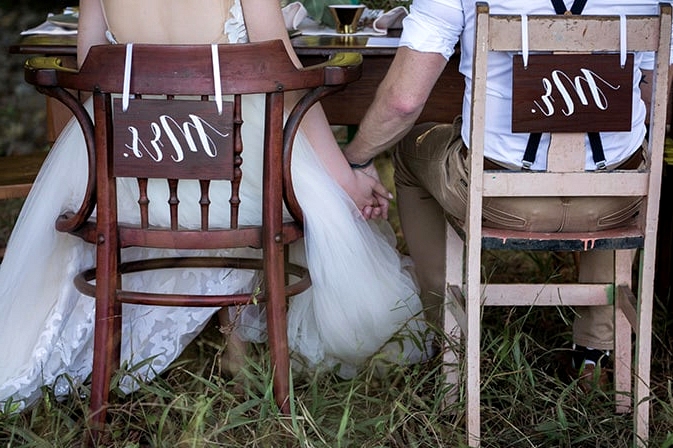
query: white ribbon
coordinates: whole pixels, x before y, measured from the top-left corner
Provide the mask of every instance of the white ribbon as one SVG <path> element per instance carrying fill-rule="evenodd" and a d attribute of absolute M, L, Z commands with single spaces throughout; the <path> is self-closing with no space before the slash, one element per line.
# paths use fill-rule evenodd
<path fill-rule="evenodd" d="M 123 88 L 122 101 L 122 107 L 123 113 L 127 111 L 129 105 L 130 91 L 131 72 L 132 60 L 132 53 L 133 43 L 126 43 L 126 52 L 124 72 Z"/>
<path fill-rule="evenodd" d="M 217 106 L 218 114 L 222 116 L 222 104 L 221 81 L 220 68 L 218 46 L 217 44 L 211 44 L 211 50 L 213 69 L 214 86 L 215 94 L 215 101 Z"/>
<path fill-rule="evenodd" d="M 527 15 L 523 14 L 521 16 L 521 22 L 522 30 L 521 28 L 522 40 L 522 52 L 523 62 L 524 68 L 527 68 L 529 52 L 529 45 L 528 24 L 528 20 Z"/>
<path fill-rule="evenodd" d="M 626 17 L 623 13 L 620 16 L 620 60 L 621 68 L 625 68 L 624 67 L 626 63 L 627 51 L 627 36 L 626 21 Z"/>

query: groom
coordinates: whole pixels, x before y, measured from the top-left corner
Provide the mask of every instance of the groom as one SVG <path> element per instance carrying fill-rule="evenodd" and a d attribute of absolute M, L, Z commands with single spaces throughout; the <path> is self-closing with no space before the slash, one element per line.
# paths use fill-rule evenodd
<path fill-rule="evenodd" d="M 413 127 L 429 95 L 459 40 L 461 44 L 461 72 L 469 78 L 472 65 L 475 3 L 459 0 L 415 0 L 406 19 L 396 56 L 353 140 L 343 151 L 351 166 L 379 178 L 371 162 L 374 156 L 401 141 L 394 155 L 396 187 L 399 213 L 406 241 L 415 264 L 428 317 L 436 325 L 439 321 L 444 292 L 444 240 L 445 212 L 462 219 L 465 214 L 465 198 L 457 192 L 466 185 L 465 158 L 468 149 L 461 136 L 469 135 L 469 123 L 458 118 L 453 124 L 426 124 Z M 500 198 L 484 207 L 485 212 L 496 211 L 496 216 L 513 215 L 531 231 L 557 231 L 559 217 L 564 216 L 564 231 L 588 231 L 594 229 L 603 218 L 610 215 L 623 216 L 624 221 L 631 219 L 638 210 L 638 200 L 614 198 L 596 198 L 589 204 L 551 198 L 545 203 Z M 512 110 L 510 92 L 498 92 L 500 86 L 509 84 L 511 61 L 489 60 L 489 106 L 486 119 L 488 133 L 485 164 L 505 169 L 520 169 L 528 134 L 511 134 L 506 111 Z M 579 308 L 573 327 L 575 373 L 584 372 L 579 381 L 584 390 L 608 383 L 607 373 L 595 366 L 605 366 L 613 346 L 613 319 L 611 306 Z M 503 14 L 563 14 L 568 6 L 573 14 L 580 14 L 586 3 L 585 14 L 655 14 L 658 10 L 656 0 L 631 1 L 629 11 L 622 11 L 610 0 L 565 0 L 491 0 L 491 9 Z M 636 168 L 645 161 L 642 146 L 645 129 L 643 122 L 645 108 L 642 102 L 633 114 L 632 133 L 601 133 L 608 168 Z M 590 251 L 581 254 L 580 282 L 611 282 L 614 261 L 611 251 Z M 388 197 L 370 190 L 368 204 L 358 204 L 367 218 L 387 215 Z M 646 58 L 636 57 L 637 74 L 651 68 L 645 65 Z M 545 169 L 544 160 L 539 155 L 531 169 Z M 496 219 L 488 225 L 502 227 L 508 223 Z M 634 93 L 638 90 L 641 78 L 634 75 Z M 463 115 L 470 112 L 469 100 L 464 100 Z M 600 371 L 597 385 L 593 380 L 595 369 Z M 468 81 L 464 98 L 468 99 L 471 86 Z M 586 169 L 596 169 L 596 164 L 588 163 Z"/>

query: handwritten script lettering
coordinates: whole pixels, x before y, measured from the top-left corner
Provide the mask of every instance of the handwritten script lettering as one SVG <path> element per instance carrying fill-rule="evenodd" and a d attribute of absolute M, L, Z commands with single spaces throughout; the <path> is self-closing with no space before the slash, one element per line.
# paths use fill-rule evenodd
<path fill-rule="evenodd" d="M 527 67 L 523 66 L 521 55 L 514 55 L 512 70 L 513 77 L 512 92 L 512 132 L 582 132 L 627 131 L 631 129 L 632 98 L 633 94 L 633 54 L 627 55 L 626 65 L 622 68 L 618 54 L 588 54 L 584 55 L 558 54 L 530 54 Z"/>
<path fill-rule="evenodd" d="M 234 170 L 233 141 L 233 104 L 224 102 L 222 115 L 218 114 L 214 104 L 206 101 L 139 99 L 133 99 L 126 113 L 122 111 L 118 101 L 114 101 L 114 173 L 119 176 L 160 178 L 219 179 L 231 179 Z"/>
<path fill-rule="evenodd" d="M 193 129 L 196 133 L 200 146 L 204 153 L 210 157 L 217 157 L 217 147 L 207 130 L 223 138 L 227 137 L 231 134 L 221 132 L 202 118 L 194 114 L 189 114 L 190 121 L 184 122 L 181 127 L 175 119 L 168 115 L 162 115 L 158 117 L 159 123 L 151 122 L 150 127 L 153 137 L 150 141 L 150 149 L 141 138 L 138 129 L 134 126 L 128 126 L 131 140 L 130 144 L 125 144 L 126 148 L 130 149 L 133 155 L 139 158 L 143 157 L 143 152 L 157 162 L 163 161 L 165 144 L 162 139 L 162 130 L 169 142 L 173 153 L 171 157 L 173 161 L 180 162 L 184 160 L 185 154 L 181 141 L 174 130 L 183 138 L 189 151 L 198 152 L 199 148 L 192 134 Z"/>
<path fill-rule="evenodd" d="M 555 110 L 552 96 L 555 87 L 560 94 L 565 106 L 561 111 L 564 115 L 569 116 L 575 112 L 575 103 L 567 85 L 572 89 L 583 106 L 588 106 L 589 100 L 582 85 L 586 85 L 594 104 L 601 110 L 608 110 L 608 100 L 601 86 L 614 90 L 618 90 L 620 86 L 612 85 L 599 75 L 589 69 L 583 68 L 580 71 L 582 75 L 575 76 L 574 80 L 562 70 L 553 70 L 551 74 L 551 80 L 546 77 L 542 79 L 542 84 L 544 88 L 544 94 L 541 98 L 542 105 L 539 101 L 535 100 L 534 103 L 545 116 L 550 116 L 554 114 Z"/>

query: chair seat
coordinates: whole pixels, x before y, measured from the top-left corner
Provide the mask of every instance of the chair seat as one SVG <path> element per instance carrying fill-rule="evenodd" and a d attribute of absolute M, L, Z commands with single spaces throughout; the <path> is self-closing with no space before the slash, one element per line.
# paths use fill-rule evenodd
<path fill-rule="evenodd" d="M 486 227 L 482 227 L 481 247 L 485 250 L 574 251 L 599 250 L 619 250 L 643 248 L 644 236 L 642 229 L 634 223 L 629 226 L 590 232 L 543 232 L 525 231 Z M 464 223 L 459 221 L 447 215 L 447 222 L 461 238 L 465 239 Z"/>
<path fill-rule="evenodd" d="M 520 231 L 489 228 L 482 228 L 482 249 L 510 250 L 534 250 L 557 251 L 583 251 L 592 249 L 601 250 L 616 250 L 640 248 L 644 243 L 643 231 L 635 225 L 629 227 L 591 232 L 583 232 L 553 233 Z"/>

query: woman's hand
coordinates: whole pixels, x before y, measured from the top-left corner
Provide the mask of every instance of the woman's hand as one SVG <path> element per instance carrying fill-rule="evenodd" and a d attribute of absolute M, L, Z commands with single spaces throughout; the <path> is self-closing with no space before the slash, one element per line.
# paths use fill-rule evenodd
<path fill-rule="evenodd" d="M 353 169 L 354 182 L 346 187 L 346 191 L 355 203 L 365 219 L 388 218 L 389 201 L 393 197 L 390 191 L 381 183 L 380 178 L 375 166 L 372 164 L 364 168 L 359 168 Z"/>

